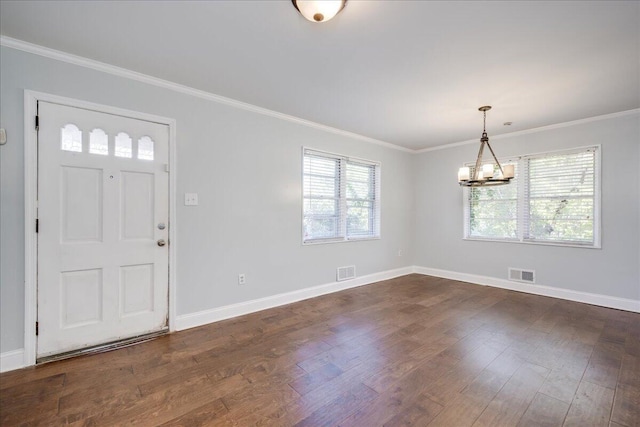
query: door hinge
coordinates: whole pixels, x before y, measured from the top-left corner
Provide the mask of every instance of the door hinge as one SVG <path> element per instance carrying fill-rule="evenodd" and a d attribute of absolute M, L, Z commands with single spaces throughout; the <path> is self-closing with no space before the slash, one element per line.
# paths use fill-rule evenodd
<path fill-rule="evenodd" d="M 40 335 L 39 334 L 39 322 L 36 321 L 35 328 L 36 336 Z"/>
<path fill-rule="evenodd" d="M 39 231 L 39 219 L 36 219 L 35 224 L 35 230 L 37 234 Z"/>
<path fill-rule="evenodd" d="M 35 117 L 35 130 L 38 131 L 39 129 L 39 117 L 37 114 Z"/>

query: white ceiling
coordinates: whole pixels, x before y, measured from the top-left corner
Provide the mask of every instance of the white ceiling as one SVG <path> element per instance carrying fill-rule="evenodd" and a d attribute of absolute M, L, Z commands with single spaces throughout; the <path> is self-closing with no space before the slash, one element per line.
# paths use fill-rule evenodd
<path fill-rule="evenodd" d="M 333 20 L 322 24 L 311 23 L 298 14 L 289 0 L 269 1 L 1 1 L 0 6 L 0 31 L 2 35 L 89 58 L 404 147 L 418 149 L 479 138 L 482 128 L 481 105 L 492 104 L 487 127 L 490 136 L 632 109 L 640 107 L 640 1 L 497 2 L 379 1 L 349 0 L 344 10 Z M 513 121 L 512 127 L 503 126 L 504 121 Z"/>

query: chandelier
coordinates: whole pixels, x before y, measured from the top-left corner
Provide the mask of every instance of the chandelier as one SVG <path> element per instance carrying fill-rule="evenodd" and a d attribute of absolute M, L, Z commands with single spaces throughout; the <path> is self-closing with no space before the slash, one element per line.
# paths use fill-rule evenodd
<path fill-rule="evenodd" d="M 458 172 L 458 182 L 460 186 L 473 187 L 492 186 L 508 184 L 514 176 L 514 165 L 507 165 L 502 167 L 489 143 L 489 139 L 486 132 L 486 112 L 491 109 L 491 106 L 483 106 L 478 109 L 483 112 L 484 118 L 483 132 L 480 141 L 481 143 L 472 176 L 470 167 L 461 167 Z M 491 163 L 482 163 L 483 152 L 485 145 L 489 148 L 495 164 Z"/>

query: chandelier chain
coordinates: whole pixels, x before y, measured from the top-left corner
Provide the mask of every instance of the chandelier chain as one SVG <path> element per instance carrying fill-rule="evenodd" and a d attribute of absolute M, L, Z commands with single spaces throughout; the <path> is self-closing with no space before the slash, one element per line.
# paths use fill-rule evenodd
<path fill-rule="evenodd" d="M 483 132 L 486 133 L 486 110 L 484 110 L 483 113 Z"/>

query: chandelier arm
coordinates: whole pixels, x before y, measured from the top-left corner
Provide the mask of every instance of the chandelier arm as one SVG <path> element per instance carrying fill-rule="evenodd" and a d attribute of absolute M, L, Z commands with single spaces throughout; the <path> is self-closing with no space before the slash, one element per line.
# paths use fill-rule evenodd
<path fill-rule="evenodd" d="M 490 145 L 489 141 L 486 141 L 486 145 L 487 145 L 493 157 L 496 162 L 501 173 L 501 174 L 505 174 L 504 173 L 503 169 L 494 152 L 491 146 Z"/>
<path fill-rule="evenodd" d="M 473 175 L 473 180 L 477 180 L 478 179 L 478 175 L 481 165 L 481 163 L 483 155 L 483 150 L 485 145 L 485 141 L 482 141 L 479 150 L 477 158 Z"/>

